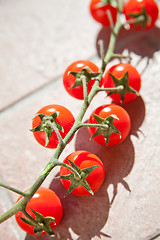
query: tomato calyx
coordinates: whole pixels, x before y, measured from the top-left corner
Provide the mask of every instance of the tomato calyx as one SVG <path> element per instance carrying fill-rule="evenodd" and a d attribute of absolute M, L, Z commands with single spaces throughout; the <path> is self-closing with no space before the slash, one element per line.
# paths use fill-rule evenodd
<path fill-rule="evenodd" d="M 116 115 L 112 114 L 108 116 L 105 118 L 103 118 L 95 114 L 93 114 L 93 118 L 94 117 L 98 124 L 99 124 L 103 126 L 99 126 L 97 130 L 91 137 L 91 139 L 92 139 L 97 136 L 99 135 L 103 135 L 105 140 L 106 146 L 108 145 L 109 140 L 112 133 L 116 133 L 120 135 L 121 135 L 119 131 L 115 126 L 113 123 L 114 118 L 115 119 L 119 120 L 119 119 Z"/>
<path fill-rule="evenodd" d="M 37 218 L 33 220 L 38 224 L 35 224 L 30 220 L 26 218 L 20 217 L 21 220 L 25 223 L 34 227 L 34 233 L 38 235 L 39 235 L 43 232 L 45 232 L 49 235 L 51 236 L 55 236 L 54 232 L 50 225 L 51 222 L 55 222 L 53 223 L 56 224 L 55 219 L 55 218 L 48 216 L 49 217 L 44 217 L 43 215 L 38 212 L 37 212 L 32 209 L 31 210 L 34 214 L 36 217 Z"/>
<path fill-rule="evenodd" d="M 53 113 L 48 116 L 49 115 L 41 114 L 37 114 L 34 118 L 37 116 L 39 116 L 41 120 L 41 123 L 36 127 L 30 130 L 33 132 L 35 132 L 44 131 L 46 135 L 46 142 L 45 147 L 47 146 L 53 131 L 56 131 L 56 129 L 61 131 L 64 132 L 64 130 L 62 126 L 58 123 L 56 121 L 57 116 L 58 118 L 59 112 L 57 112 L 57 111 Z"/>
<path fill-rule="evenodd" d="M 147 24 L 149 20 L 149 16 L 148 18 L 147 13 L 145 7 L 143 7 L 141 12 L 139 13 L 140 12 L 135 12 L 127 14 L 129 17 L 133 17 L 135 21 L 135 23 L 134 27 L 137 28 L 138 26 L 142 26 L 142 29 L 145 29 Z"/>
<path fill-rule="evenodd" d="M 95 165 L 87 168 L 81 169 L 73 162 L 68 159 L 67 160 L 70 164 L 73 170 L 71 174 L 69 174 L 56 177 L 60 179 L 65 179 L 71 181 L 71 184 L 65 195 L 65 196 L 72 192 L 74 189 L 80 185 L 84 187 L 91 195 L 95 195 L 94 194 L 86 179 L 89 174 L 96 168 L 99 166 L 97 165 Z M 69 164 L 66 164 L 66 168 L 67 166 Z M 71 169 L 70 167 L 69 169 Z"/>
<path fill-rule="evenodd" d="M 87 84 L 90 81 L 95 79 L 100 73 L 93 73 L 91 69 L 87 67 L 86 67 L 84 68 L 79 72 L 72 72 L 72 71 L 70 72 L 76 79 L 72 87 L 71 88 L 71 89 L 76 87 L 79 86 L 83 86 L 83 80 L 85 80 Z"/>
<path fill-rule="evenodd" d="M 120 79 L 116 78 L 113 74 L 109 73 L 109 74 L 111 77 L 115 85 L 118 89 L 116 89 L 110 90 L 108 94 L 106 95 L 110 96 L 112 94 L 117 93 L 119 94 L 121 99 L 121 103 L 123 103 L 125 98 L 125 94 L 128 93 L 132 93 L 138 95 L 139 95 L 139 93 L 129 85 L 129 77 L 128 70 Z"/>

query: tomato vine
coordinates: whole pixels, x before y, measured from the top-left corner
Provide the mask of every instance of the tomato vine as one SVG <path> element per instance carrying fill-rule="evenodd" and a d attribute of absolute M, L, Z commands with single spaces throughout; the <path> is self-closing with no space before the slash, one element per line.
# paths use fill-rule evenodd
<path fill-rule="evenodd" d="M 114 71 L 109 72 L 109 74 L 104 76 L 107 64 L 112 59 L 116 57 L 123 58 L 129 57 L 115 53 L 115 46 L 120 29 L 125 25 L 121 21 L 122 13 L 125 13 L 129 24 L 133 23 L 140 24 L 147 28 L 148 21 L 147 13 L 150 12 L 147 7 L 145 14 L 140 12 L 129 13 L 135 4 L 136 0 L 129 0 L 133 2 L 130 9 L 127 4 L 123 10 L 124 5 L 123 0 L 115 1 L 108 1 L 92 0 L 90 6 L 91 13 L 95 20 L 106 26 L 110 25 L 111 29 L 111 34 L 107 52 L 104 57 L 103 48 L 103 43 L 100 41 L 101 55 L 102 63 L 100 69 L 92 63 L 88 61 L 78 61 L 67 68 L 63 77 L 63 83 L 68 93 L 74 97 L 83 100 L 81 108 L 78 116 L 75 120 L 70 111 L 59 105 L 49 105 L 38 111 L 33 120 L 33 127 L 32 131 L 37 141 L 44 147 L 55 148 L 54 153 L 47 165 L 33 185 L 27 191 L 23 192 L 4 183 L 0 182 L 0 186 L 3 187 L 20 195 L 20 197 L 13 207 L 0 216 L 0 224 L 15 214 L 18 222 L 25 230 L 27 225 L 27 232 L 32 234 L 36 233 L 54 235 L 53 228 L 54 217 L 56 219 L 58 214 L 51 204 L 50 208 L 47 212 L 43 211 L 43 207 L 39 203 L 39 208 L 35 209 L 31 209 L 34 202 L 34 194 L 45 191 L 55 199 L 62 215 L 61 203 L 56 195 L 52 192 L 42 189 L 41 185 L 54 167 L 61 166 L 60 178 L 68 193 L 72 192 L 78 195 L 83 195 L 92 194 L 100 188 L 104 178 L 104 172 L 103 165 L 99 159 L 91 153 L 81 152 L 70 154 L 62 164 L 58 159 L 66 146 L 71 140 L 76 132 L 82 127 L 88 127 L 92 138 L 95 138 L 100 144 L 111 145 L 119 143 L 125 139 L 130 129 L 130 122 L 129 117 L 124 111 L 118 110 L 119 112 L 111 112 L 109 115 L 103 109 L 109 106 L 102 106 L 94 111 L 88 123 L 83 123 L 83 118 L 93 99 L 96 94 L 102 91 L 107 91 L 108 95 L 120 94 L 120 101 L 124 102 L 126 93 L 136 94 L 126 101 L 132 100 L 138 93 L 140 89 L 140 79 L 138 79 L 138 87 L 134 87 L 130 82 L 135 80 L 130 79 L 130 68 L 121 75 L 114 76 Z M 95 175 L 99 173 L 101 177 L 95 188 L 91 186 L 88 176 Z M 123 119 L 127 119 L 119 129 L 119 124 L 121 124 L 121 114 L 118 113 L 123 112 Z M 100 19 L 97 11 L 102 11 L 106 18 Z M 114 84 L 108 83 L 108 78 L 112 78 Z M 111 136 L 118 136 L 118 140 L 112 140 Z M 150 25 L 154 24 L 157 19 L 154 18 Z M 87 163 L 82 162 L 82 154 Z M 29 204 L 31 205 L 29 212 L 27 211 Z M 103 77 L 104 79 L 104 86 L 102 87 Z M 60 222 L 60 217 L 55 224 Z M 138 78 L 140 76 L 136 71 Z M 152 4 L 156 7 L 152 0 Z M 156 16 L 158 11 L 156 8 Z M 76 66 L 80 63 L 80 67 Z M 45 199 L 43 195 L 44 201 L 48 201 Z M 49 213 L 53 210 L 52 214 Z M 143 10 L 143 6 L 140 8 Z M 79 160 L 77 163 L 77 157 Z"/>

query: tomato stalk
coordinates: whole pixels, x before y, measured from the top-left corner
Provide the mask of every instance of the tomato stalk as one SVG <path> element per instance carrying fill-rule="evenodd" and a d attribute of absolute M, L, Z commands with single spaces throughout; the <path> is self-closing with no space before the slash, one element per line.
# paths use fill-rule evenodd
<path fill-rule="evenodd" d="M 121 16 L 123 9 L 123 0 L 119 0 L 118 3 L 117 9 L 118 7 L 117 16 L 117 20 L 113 29 L 112 30 L 109 43 L 108 49 L 106 54 L 104 58 L 102 58 L 102 65 L 99 71 L 100 74 L 99 75 L 96 80 L 88 97 L 88 102 L 90 103 L 95 95 L 99 90 L 99 84 L 106 67 L 106 66 L 111 59 L 114 58 L 115 54 L 114 51 L 117 38 L 119 32 L 123 25 L 121 22 Z M 102 48 L 102 43 L 100 43 L 101 45 Z M 101 52 L 102 54 L 102 49 Z"/>
<path fill-rule="evenodd" d="M 5 188 L 20 195 L 24 196 L 27 194 L 25 193 L 24 192 L 20 190 L 10 186 L 4 183 L 0 182 L 0 186 Z"/>
<path fill-rule="evenodd" d="M 100 81 L 105 70 L 106 66 L 111 59 L 115 56 L 114 51 L 115 46 L 118 33 L 119 33 L 120 29 L 123 25 L 120 20 L 120 17 L 122 12 L 123 0 L 119 0 L 118 3 L 118 7 L 117 20 L 115 25 L 112 29 L 108 50 L 105 56 L 102 60 L 102 65 L 99 71 L 99 75 L 96 78 L 96 80 L 88 96 L 87 95 L 87 83 L 86 79 L 83 78 L 82 80 L 84 88 L 84 100 L 79 114 L 73 126 L 63 140 L 62 140 L 60 135 L 58 131 L 55 127 L 53 131 L 56 131 L 58 139 L 59 139 L 59 143 L 54 153 L 49 162 L 41 174 L 35 182 L 25 194 L 18 190 L 13 191 L 16 192 L 22 195 L 23 197 L 9 210 L 5 213 L 0 216 L 0 223 L 4 222 L 6 220 L 20 211 L 24 212 L 28 201 L 29 201 L 44 181 L 53 168 L 57 166 L 62 165 L 58 160 L 62 152 L 71 138 L 77 130 L 81 127 L 85 126 L 82 122 L 84 116 L 93 98 L 100 89 L 99 86 Z M 78 172 L 75 170 L 70 168 L 70 170 L 78 176 Z M 7 189 L 12 190 L 14 190 L 14 188 L 8 187 L 7 188 Z M 0 184 L 3 185 L 4 188 L 4 184 Z M 68 166 L 64 166 L 67 167 L 68 169 Z"/>
<path fill-rule="evenodd" d="M 122 85 L 118 85 L 120 86 L 109 88 L 97 88 L 97 91 L 113 91 L 118 93 L 122 91 L 124 88 L 124 86 Z"/>
<path fill-rule="evenodd" d="M 136 17 L 137 18 L 127 20 L 123 25 L 125 26 L 127 24 L 135 24 L 140 23 L 147 22 L 147 20 L 148 20 L 146 15 L 140 15 Z"/>
<path fill-rule="evenodd" d="M 107 64 L 110 60 L 110 59 L 114 57 L 114 51 L 117 38 L 117 36 L 120 30 L 123 25 L 121 21 L 121 16 L 123 9 L 123 1 L 118 1 L 118 5 L 117 20 L 115 26 L 112 30 L 111 37 L 110 35 L 110 40 L 107 53 L 104 59 L 104 61 L 106 64 L 107 66 Z"/>
<path fill-rule="evenodd" d="M 100 124 L 84 123 L 82 123 L 81 122 L 80 127 L 95 127 L 99 128 L 99 127 L 104 129 L 108 129 L 108 125 Z"/>
<path fill-rule="evenodd" d="M 64 145 L 64 143 L 60 133 L 58 130 L 58 129 L 52 122 L 48 120 L 45 124 L 47 128 L 48 127 L 52 128 L 55 132 L 58 138 L 59 142 L 60 145 Z"/>
<path fill-rule="evenodd" d="M 107 10 L 106 13 L 108 17 L 110 24 L 111 29 L 113 30 L 114 29 L 114 25 L 113 18 L 112 19 L 111 11 L 109 10 Z"/>
<path fill-rule="evenodd" d="M 84 101 L 87 102 L 88 102 L 88 95 L 87 97 L 88 93 L 88 82 L 86 78 L 86 76 L 82 75 L 81 78 L 83 87 L 83 91 Z"/>

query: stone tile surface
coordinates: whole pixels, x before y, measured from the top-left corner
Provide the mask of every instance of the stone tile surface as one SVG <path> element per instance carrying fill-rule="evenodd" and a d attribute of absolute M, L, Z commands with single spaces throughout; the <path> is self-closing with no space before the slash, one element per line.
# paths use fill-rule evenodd
<path fill-rule="evenodd" d="M 9 0 L 0 2 L 0 43 L 1 55 L 3 56 L 0 61 L 1 84 L 0 99 L 0 110 L 22 98 L 40 87 L 53 80 L 63 72 L 64 66 L 66 66 L 78 57 L 81 58 L 89 58 L 96 54 L 95 53 L 94 42 L 98 25 L 95 25 L 88 13 L 88 1 L 83 0 L 79 1 L 69 0 L 67 5 L 65 0 L 48 0 L 47 3 L 43 0 Z"/>
<path fill-rule="evenodd" d="M 68 4 L 64 1 L 44 1 L 40 0 L 31 1 L 9 0 L 0 2 L 0 24 L 2 29 L 0 47 L 4 57 L 0 59 L 0 71 L 3 76 L 1 80 L 0 106 L 1 110 L 0 119 L 1 132 L 0 147 L 1 158 L 0 163 L 0 180 L 22 190 L 31 186 L 48 162 L 54 151 L 43 148 L 35 141 L 30 131 L 32 118 L 41 107 L 48 104 L 54 103 L 63 105 L 72 111 L 75 117 L 78 115 L 82 102 L 72 98 L 65 92 L 62 83 L 62 75 L 67 64 L 74 60 L 82 58 L 89 58 L 100 67 L 100 60 L 98 56 L 97 42 L 101 37 L 107 46 L 109 30 L 100 28 L 88 15 L 88 0 L 77 1 L 69 0 Z M 59 196 L 63 203 L 64 213 L 61 223 L 56 229 L 56 240 L 95 240 L 102 239 L 125 240 L 149 240 L 160 233 L 160 203 L 159 199 L 160 193 L 159 187 L 160 183 L 159 167 L 160 143 L 159 139 L 160 129 L 158 120 L 160 109 L 160 86 L 159 82 L 160 74 L 160 30 L 158 26 L 148 32 L 135 34 L 122 31 L 117 44 L 117 50 L 126 54 L 130 53 L 132 59 L 131 63 L 136 67 L 142 75 L 142 83 L 141 96 L 131 103 L 123 105 L 131 117 L 132 128 L 129 137 L 120 145 L 108 148 L 103 147 L 90 140 L 87 129 L 81 129 L 61 155 L 60 160 L 75 150 L 86 150 L 98 155 L 103 162 L 106 170 L 106 178 L 101 188 L 95 195 L 81 198 L 73 195 L 64 198 L 65 191 L 60 182 L 54 178 L 59 172 L 58 168 L 54 169 L 43 184 L 43 186 L 52 188 Z M 51 237 L 33 237 L 22 232 L 16 224 L 14 217 L 0 225 L 0 236 L 2 240 L 34 240 L 38 239 L 49 240 Z M 0 213 L 6 212 L 17 199 L 17 195 L 0 188 Z M 112 102 L 102 93 L 96 96 L 85 116 L 84 121 L 88 119 L 91 112 L 101 104 Z M 114 59 L 109 66 L 118 61 Z M 61 4 L 65 6 L 62 10 Z"/>

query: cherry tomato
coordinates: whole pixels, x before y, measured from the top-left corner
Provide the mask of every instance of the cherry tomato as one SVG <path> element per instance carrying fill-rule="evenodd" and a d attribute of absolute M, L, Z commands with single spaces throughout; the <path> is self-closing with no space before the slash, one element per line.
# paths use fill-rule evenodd
<path fill-rule="evenodd" d="M 134 28 L 138 31 L 142 29 L 148 29 L 152 28 L 155 24 L 156 20 L 158 19 L 159 11 L 157 3 L 153 0 L 128 0 L 124 5 L 124 13 L 126 17 L 127 20 L 136 19 L 139 15 L 143 15 L 145 19 L 145 20 L 138 23 L 132 24 L 130 24 L 130 28 L 136 27 Z"/>
<path fill-rule="evenodd" d="M 119 119 L 114 118 L 113 123 L 114 126 L 119 130 L 120 134 L 113 132 L 111 134 L 107 146 L 112 146 L 120 143 L 123 142 L 128 135 L 130 131 L 131 122 L 128 114 L 125 109 L 118 105 L 112 104 L 106 104 L 108 105 L 103 105 L 94 110 L 90 117 L 88 122 L 92 124 L 97 124 L 97 122 L 93 115 L 94 114 L 95 114 L 104 119 L 113 114 L 117 116 L 118 118 Z M 93 139 L 98 143 L 106 146 L 104 135 L 100 134 L 100 135 L 94 137 Z M 93 136 L 97 130 L 99 128 L 95 127 L 89 127 L 88 129 L 91 136 Z"/>
<path fill-rule="evenodd" d="M 91 71 L 88 70 L 88 72 L 98 73 L 99 72 L 99 68 L 93 63 L 87 60 L 80 60 L 74 62 L 70 65 L 68 67 L 64 73 L 63 76 L 63 83 L 66 90 L 71 96 L 77 99 L 83 100 L 84 98 L 83 93 L 83 89 L 82 84 L 75 87 L 73 87 L 75 83 L 76 77 L 71 74 L 70 72 L 81 72 L 83 68 L 89 68 Z M 95 79 L 88 81 L 88 95 L 90 91 L 95 81 Z M 100 83 L 100 87 L 102 85 L 101 81 Z"/>
<path fill-rule="evenodd" d="M 72 114 L 68 109 L 63 106 L 55 104 L 51 104 L 53 105 L 48 105 L 42 108 L 38 111 L 36 115 L 39 114 L 43 114 L 47 116 L 49 116 L 55 112 L 58 112 L 58 115 L 55 120 L 56 123 L 62 126 L 63 130 L 58 130 L 62 138 L 64 138 L 70 130 L 72 127 L 75 121 L 75 120 Z M 33 132 L 34 136 L 38 143 L 45 147 L 46 143 L 46 135 L 45 131 L 37 131 Z M 49 148 L 56 148 L 59 142 L 58 138 L 54 130 L 51 135 L 48 143 L 46 147 Z M 42 122 L 40 117 L 39 116 L 35 116 L 37 117 L 33 118 L 32 125 L 33 129 L 40 125 L 41 123 Z"/>
<path fill-rule="evenodd" d="M 129 89 L 131 86 L 131 90 L 130 88 L 128 93 L 126 88 L 125 90 L 125 86 L 124 87 L 124 92 L 123 90 L 122 96 L 124 97 L 124 101 L 122 102 L 128 102 L 136 98 L 137 96 L 137 94 L 132 92 L 132 89 L 137 91 L 136 92 L 138 93 L 141 87 L 141 77 L 136 68 L 131 65 L 127 63 L 120 63 L 111 67 L 105 74 L 103 78 L 103 83 L 105 88 L 110 88 L 115 87 L 115 84 L 112 77 L 111 77 L 110 73 L 119 80 L 128 72 L 128 77 L 127 75 L 128 80 L 128 84 L 127 87 L 129 86 Z M 121 98 L 119 93 L 114 93 L 109 96 L 113 99 L 114 102 L 119 103 L 121 102 Z M 126 79 L 124 79 L 124 85 L 125 85 L 126 85 Z M 109 93 L 109 91 L 106 92 Z"/>
<path fill-rule="evenodd" d="M 81 169 L 88 168 L 97 165 L 98 167 L 93 170 L 86 178 L 87 181 L 90 187 L 94 193 L 99 189 L 102 184 L 104 180 L 105 174 L 105 172 L 103 164 L 99 158 L 95 155 L 87 151 L 77 151 L 70 154 L 70 155 L 65 158 L 63 162 L 69 165 L 70 165 L 68 159 L 74 163 Z M 71 193 L 76 194 L 74 195 L 85 196 L 90 195 L 90 193 L 82 186 L 80 185 L 76 187 Z M 71 184 L 71 180 L 61 179 L 63 186 L 68 190 Z M 61 167 L 60 172 L 60 176 L 61 176 L 72 173 L 71 172 L 71 171 L 64 167 Z"/>
<path fill-rule="evenodd" d="M 45 217 L 51 217 L 55 218 L 55 223 L 53 220 L 50 224 L 51 228 L 53 229 L 59 224 L 62 217 L 63 211 L 62 205 L 60 200 L 56 193 L 50 189 L 44 188 L 45 187 L 40 187 L 27 204 L 26 209 L 26 211 L 32 218 L 37 219 L 32 211 L 33 210 L 41 214 Z M 21 212 L 19 212 L 15 214 L 15 218 L 17 222 L 21 229 L 30 234 L 34 234 L 34 227 L 22 221 L 21 218 L 26 218 L 24 214 Z M 19 197 L 17 201 L 18 201 L 23 197 Z M 41 234 L 45 234 L 44 230 Z"/>
<path fill-rule="evenodd" d="M 111 16 L 114 24 L 115 24 L 117 17 L 117 8 L 114 7 L 109 4 L 106 4 L 102 5 L 102 1 L 100 0 L 92 0 L 90 3 L 90 12 L 92 16 L 96 21 L 100 23 L 104 26 L 110 26 L 110 21 L 107 14 L 107 11 L 110 11 Z"/>

